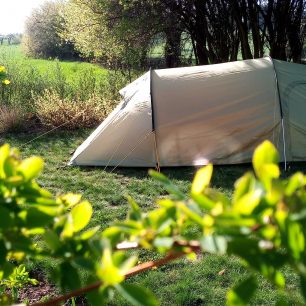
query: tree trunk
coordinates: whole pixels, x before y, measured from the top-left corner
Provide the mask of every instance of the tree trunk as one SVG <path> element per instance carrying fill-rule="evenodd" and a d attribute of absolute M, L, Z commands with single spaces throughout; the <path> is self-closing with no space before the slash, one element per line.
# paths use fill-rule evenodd
<path fill-rule="evenodd" d="M 173 28 L 166 32 L 165 56 L 166 66 L 168 68 L 179 67 L 181 63 L 181 31 L 177 29 Z"/>

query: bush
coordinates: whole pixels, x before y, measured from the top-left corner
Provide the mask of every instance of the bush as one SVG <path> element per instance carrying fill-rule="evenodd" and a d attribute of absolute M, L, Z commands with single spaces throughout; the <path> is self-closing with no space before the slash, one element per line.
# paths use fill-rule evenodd
<path fill-rule="evenodd" d="M 70 130 L 81 128 L 89 128 L 94 127 L 103 121 L 113 108 L 115 103 L 111 101 L 107 101 L 97 95 L 93 95 L 88 99 L 84 101 L 76 99 L 72 101 L 66 98 L 61 98 L 57 92 L 52 90 L 45 90 L 41 96 L 37 96 L 33 97 L 36 113 L 41 122 L 44 126 L 53 128 L 58 127 Z"/>
<path fill-rule="evenodd" d="M 25 125 L 25 117 L 23 113 L 19 107 L 15 107 L 3 105 L 1 106 L 0 107 L 0 133 L 11 132 L 16 132 L 21 130 Z"/>
<path fill-rule="evenodd" d="M 87 293 L 91 305 L 101 305 L 113 296 L 115 290 L 133 305 L 157 306 L 158 302 L 149 290 L 129 283 L 124 283 L 125 279 L 147 270 L 161 266 L 186 255 L 191 259 L 196 259 L 195 252 L 235 255 L 240 258 L 251 274 L 233 287 L 227 294 L 227 306 L 247 306 L 258 287 L 256 274 L 265 277 L 279 291 L 275 305 L 289 305 L 285 295 L 288 290 L 282 268 L 289 266 L 300 281 L 301 297 L 290 296 L 296 305 L 304 305 L 306 298 L 306 281 L 305 264 L 306 248 L 305 237 L 306 177 L 299 172 L 286 179 L 280 179 L 279 156 L 275 148 L 270 142 L 266 141 L 256 149 L 253 158 L 254 172 L 248 172 L 235 182 L 234 196 L 230 199 L 225 195 L 209 187 L 213 171 L 211 164 L 199 170 L 195 176 L 189 194 L 183 192 L 162 174 L 151 170 L 151 174 L 170 193 L 170 197 L 158 200 L 159 208 L 144 213 L 133 199 L 129 198 L 130 210 L 126 220 L 117 222 L 99 234 L 97 228 L 85 229 L 90 222 L 92 214 L 92 207 L 89 202 L 81 200 L 81 195 L 69 194 L 55 198 L 47 191 L 39 187 L 35 179 L 42 170 L 43 162 L 40 158 L 34 156 L 21 161 L 17 150 L 10 150 L 8 144 L 0 148 L 0 302 L 4 302 L 6 289 L 14 290 L 18 284 L 31 281 L 22 266 L 17 272 L 15 263 L 21 264 L 27 259 L 38 260 L 45 259 L 58 261 L 53 276 L 63 290 L 74 290 L 69 297 Z M 141 248 L 165 254 L 162 259 L 141 263 L 135 267 L 137 260 L 136 250 Z M 76 289 L 81 286 L 80 269 L 85 269 L 90 275 L 83 289 Z M 47 304 L 52 305 L 67 301 L 67 294 Z M 196 226 L 200 229 L 192 238 L 189 231 Z M 12 281 L 9 289 L 7 279 Z M 14 272 L 21 276 L 16 279 Z M 42 243 L 37 243 L 38 237 Z"/>

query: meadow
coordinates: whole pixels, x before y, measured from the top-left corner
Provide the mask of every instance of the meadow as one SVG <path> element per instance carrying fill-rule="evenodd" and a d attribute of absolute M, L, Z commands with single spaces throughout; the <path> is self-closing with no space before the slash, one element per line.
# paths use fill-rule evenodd
<path fill-rule="evenodd" d="M 62 131 L 58 130 L 33 140 L 45 131 L 32 131 L 25 127 L 21 127 L 16 133 L 8 132 L 0 134 L 0 144 L 9 143 L 22 151 L 23 157 L 38 155 L 45 159 L 45 169 L 39 180 L 41 185 L 56 194 L 61 194 L 69 192 L 81 193 L 93 204 L 94 210 L 93 219 L 90 226 L 100 225 L 103 230 L 114 221 L 124 219 L 127 213 L 128 207 L 125 195 L 130 194 L 144 210 L 149 210 L 156 207 L 155 200 L 168 194 L 159 184 L 148 176 L 148 169 L 129 168 L 112 170 L 95 167 L 72 167 L 67 165 L 72 153 L 86 138 L 93 130 L 83 128 L 71 131 Z M 128 281 L 144 285 L 152 290 L 157 296 L 163 305 L 225 305 L 226 291 L 249 273 L 241 263 L 238 258 L 225 256 L 215 256 L 204 254 L 192 263 L 185 259 L 179 260 L 161 268 L 144 273 Z M 6 50 L 0 49 L 0 62 L 10 69 L 16 65 L 27 67 L 20 71 L 20 77 L 36 86 L 35 80 L 29 79 L 29 75 L 21 75 L 29 68 L 33 69 L 38 79 L 44 79 L 47 84 L 54 84 L 50 72 L 59 68 L 66 84 L 80 84 L 84 75 L 89 71 L 94 77 L 96 84 L 103 80 L 106 92 L 99 92 L 109 98 L 123 80 L 113 82 L 112 75 L 109 71 L 88 63 L 63 62 L 47 60 L 28 59 L 24 57 L 18 46 Z M 246 171 L 251 170 L 249 165 L 242 166 L 231 166 L 215 167 L 212 186 L 231 196 L 234 182 Z M 167 168 L 161 170 L 180 187 L 183 192 L 187 193 L 196 169 L 189 167 Z M 260 277 L 260 287 L 251 305 L 270 305 L 275 304 L 277 291 Z M 298 281 L 289 270 L 285 270 L 285 274 L 287 281 L 287 294 L 292 300 L 299 300 L 298 287 Z M 48 262 L 42 262 L 37 265 L 28 264 L 30 269 L 42 269 L 47 277 L 56 263 Z M 141 261 L 154 259 L 157 255 L 147 252 L 141 252 Z M 116 296 L 109 305 L 126 305 L 127 302 Z M 76 92 L 68 90 L 62 94 L 73 100 Z M 8 103 L 20 105 L 19 100 L 12 100 Z M 15 70 L 11 70 L 12 81 L 17 80 L 13 74 Z M 298 168 L 291 168 L 287 175 Z M 5 63 L 3 53 L 8 59 Z M 303 170 L 303 166 L 299 166 L 298 170 Z M 119 98 L 114 96 L 113 101 Z"/>

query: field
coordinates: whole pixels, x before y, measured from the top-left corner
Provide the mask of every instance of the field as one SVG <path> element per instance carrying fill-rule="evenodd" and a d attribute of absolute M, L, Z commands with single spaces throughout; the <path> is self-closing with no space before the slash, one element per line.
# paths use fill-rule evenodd
<path fill-rule="evenodd" d="M 22 150 L 23 156 L 38 155 L 43 157 L 45 161 L 45 169 L 39 181 L 42 186 L 58 194 L 69 192 L 82 193 L 86 199 L 90 200 L 94 208 L 93 220 L 90 226 L 100 225 L 103 229 L 116 220 L 121 220 L 125 218 L 128 207 L 125 195 L 129 194 L 135 198 L 144 210 L 149 210 L 155 207 L 155 200 L 167 194 L 164 189 L 156 182 L 148 176 L 147 169 L 117 169 L 113 172 L 109 169 L 90 167 L 71 167 L 67 165 L 73 151 L 82 143 L 92 130 L 86 129 L 80 129 L 76 131 L 55 131 L 28 143 L 43 132 L 29 132 L 26 127 L 20 129 L 18 133 L 0 134 L 0 145 L 6 142 Z M 177 261 L 162 268 L 145 273 L 130 280 L 148 287 L 155 293 L 163 305 L 224 305 L 227 290 L 242 278 L 246 276 L 248 272 L 236 257 L 216 256 L 205 254 L 192 263 L 184 259 Z M 102 88 L 93 87 L 97 94 L 103 90 L 109 90 L 103 93 L 110 97 L 126 80 L 119 80 L 110 78 L 110 72 L 95 65 L 87 63 L 29 59 L 23 56 L 18 46 L 9 47 L 3 46 L 0 50 L 0 63 L 5 64 L 10 68 L 23 67 L 18 77 L 12 79 L 21 82 L 15 85 L 20 89 L 19 96 L 15 95 L 14 100 L 10 101 L 13 105 L 17 104 L 28 103 L 29 96 L 25 97 L 25 92 L 33 88 L 38 90 L 37 84 L 45 79 L 46 83 L 41 83 L 42 88 L 47 84 L 54 86 L 62 81 L 52 79 L 61 76 L 64 83 L 69 85 L 62 94 L 73 99 L 74 87 L 85 81 L 84 76 L 90 74 L 95 85 L 101 82 L 108 85 Z M 248 166 L 225 166 L 215 168 L 212 186 L 231 196 L 235 180 L 251 167 Z M 196 169 L 190 167 L 162 169 L 162 172 L 169 176 L 184 192 L 188 192 L 189 187 Z M 252 305 L 270 305 L 275 304 L 277 291 L 260 277 L 260 287 Z M 298 281 L 289 270 L 285 270 L 287 285 L 286 293 L 293 299 L 298 299 L 297 287 Z M 37 266 L 28 263 L 29 267 L 42 269 L 48 273 L 56 263 L 42 262 Z M 141 252 L 141 260 L 147 260 L 154 259 L 157 255 L 146 252 Z M 125 305 L 125 301 L 116 296 L 114 300 L 110 305 Z M 27 84 L 33 84 L 24 91 L 19 88 Z M 34 68 L 33 79 L 28 78 L 32 75 L 27 71 Z M 303 171 L 303 166 L 298 168 Z M 291 171 L 298 170 L 294 167 Z"/>
<path fill-rule="evenodd" d="M 68 78 L 71 82 L 72 81 L 77 78 L 86 71 L 91 70 L 95 76 L 100 77 L 106 76 L 108 71 L 96 65 L 89 63 L 85 62 L 69 61 L 55 61 L 51 59 L 49 60 L 28 58 L 23 54 L 22 49 L 20 45 L 15 45 L 7 46 L 9 45 L 4 45 L 0 47 L 0 60 L 6 61 L 22 62 L 26 68 L 26 66 L 30 66 L 35 67 L 39 73 L 43 74 L 47 74 L 51 71 L 55 69 L 58 63 L 63 72 L 64 76 Z"/>

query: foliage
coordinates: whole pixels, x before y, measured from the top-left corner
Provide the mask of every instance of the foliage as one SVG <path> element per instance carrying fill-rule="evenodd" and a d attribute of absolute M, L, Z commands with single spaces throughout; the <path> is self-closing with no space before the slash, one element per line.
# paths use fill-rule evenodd
<path fill-rule="evenodd" d="M 166 254 L 165 258 L 152 266 L 167 262 L 185 254 L 192 258 L 194 252 L 201 251 L 217 254 L 233 254 L 241 258 L 243 262 L 251 271 L 259 273 L 278 288 L 280 292 L 285 290 L 285 279 L 281 270 L 289 265 L 300 279 L 301 292 L 304 296 L 305 270 L 304 266 L 305 246 L 304 230 L 305 206 L 305 176 L 301 173 L 296 173 L 288 179 L 281 180 L 278 164 L 279 156 L 273 145 L 268 140 L 256 149 L 253 158 L 254 173 L 248 172 L 235 183 L 235 191 L 232 199 L 209 187 L 213 170 L 212 164 L 198 170 L 188 196 L 162 174 L 151 171 L 151 175 L 162 184 L 172 197 L 157 201 L 160 207 L 145 214 L 133 199 L 129 197 L 130 211 L 126 221 L 117 222 L 97 235 L 98 227 L 83 231 L 89 222 L 92 214 L 91 205 L 86 201 L 82 201 L 80 195 L 70 194 L 53 198 L 50 193 L 40 188 L 34 180 L 42 168 L 42 160 L 36 157 L 29 158 L 22 161 L 18 159 L 18 153 L 14 150 L 10 153 L 8 145 L 1 147 L 0 173 L 1 181 L 1 218 L 0 227 L 2 243 L 2 279 L 7 279 L 13 270 L 13 265 L 7 259 L 21 261 L 26 257 L 39 258 L 56 258 L 60 260 L 55 276 L 63 289 L 74 289 L 80 286 L 78 268 L 83 268 L 91 272 L 92 277 L 89 281 L 102 280 L 100 290 L 89 294 L 89 299 L 93 305 L 101 305 L 114 289 L 134 305 L 157 305 L 156 299 L 148 291 L 130 284 L 122 283 L 126 276 L 144 270 L 142 265 L 132 268 L 137 260 L 137 256 L 117 250 L 136 246 Z M 227 305 L 246 305 L 251 299 L 258 286 L 255 276 L 251 274 L 227 293 Z M 30 238 L 39 235 L 47 245 L 38 247 Z M 196 237 L 190 238 L 190 230 L 195 226 L 201 229 Z M 284 300 L 281 305 L 287 305 Z"/>
<path fill-rule="evenodd" d="M 10 83 L 10 82 L 7 78 L 7 72 L 5 67 L 4 66 L 0 66 L 0 79 L 1 85 L 9 85 Z"/>
<path fill-rule="evenodd" d="M 26 267 L 22 264 L 12 270 L 14 271 L 12 273 L 9 277 L 10 278 L 0 281 L 0 292 L 1 292 L 5 291 L 3 289 L 5 288 L 10 290 L 11 295 L 14 302 L 17 302 L 18 298 L 18 289 L 19 289 L 28 284 L 37 285 L 38 281 L 29 277 L 29 273 L 26 271 Z"/>
<path fill-rule="evenodd" d="M 63 21 L 62 14 L 63 2 L 59 1 L 49 1 L 46 2 L 38 8 L 33 10 L 31 14 L 28 18 L 25 25 L 25 33 L 22 39 L 22 43 L 25 53 L 29 56 L 39 58 L 77 58 L 78 54 L 76 53 L 72 44 L 68 41 L 62 40 L 58 33 L 60 32 L 63 27 Z"/>
<path fill-rule="evenodd" d="M 37 118 L 39 116 L 45 124 L 59 126 L 56 122 L 60 118 L 61 124 L 65 120 L 76 116 L 77 109 L 85 106 L 83 119 L 79 120 L 78 123 L 85 123 L 81 125 L 77 124 L 78 127 L 88 127 L 100 123 L 103 118 L 111 111 L 120 99 L 119 90 L 129 82 L 128 76 L 112 71 L 108 71 L 96 65 L 83 62 L 67 62 L 25 58 L 21 53 L 19 48 L 15 46 L 0 46 L 0 63 L 5 63 L 8 72 L 7 75 L 11 82 L 9 86 L 0 86 L 0 92 L 2 89 L 0 112 L 0 121 L 1 123 L 0 132 L 18 131 L 24 127 L 24 123 L 29 121 L 30 127 L 37 128 L 41 128 L 41 124 Z M 58 101 L 65 101 L 65 114 L 58 113 L 53 119 L 54 109 L 59 107 Z M 52 93 L 54 101 L 48 100 L 46 92 Z M 51 103 L 48 105 L 39 103 L 47 100 Z M 89 109 L 94 106 L 96 113 Z M 45 110 L 51 110 L 48 115 Z"/>
<path fill-rule="evenodd" d="M 115 102 L 108 101 L 94 94 L 88 99 L 84 101 L 77 98 L 73 101 L 67 98 L 65 99 L 61 98 L 59 94 L 55 91 L 49 90 L 45 90 L 41 96 L 36 96 L 32 99 L 34 100 L 36 113 L 38 118 L 43 125 L 49 127 L 62 127 L 62 129 L 69 129 L 88 128 L 97 126 L 102 121 L 105 119 L 115 106 Z"/>
<path fill-rule="evenodd" d="M 71 40 L 82 55 L 88 58 L 93 58 L 114 69 L 127 69 L 143 67 L 152 34 L 154 27 L 149 27 L 149 18 L 147 18 L 145 23 L 135 25 L 135 20 L 138 20 L 143 11 L 141 10 L 126 12 L 124 5 L 121 1 L 105 1 L 71 0 L 65 7 L 64 13 L 65 27 L 62 32 L 62 36 L 66 39 Z"/>

